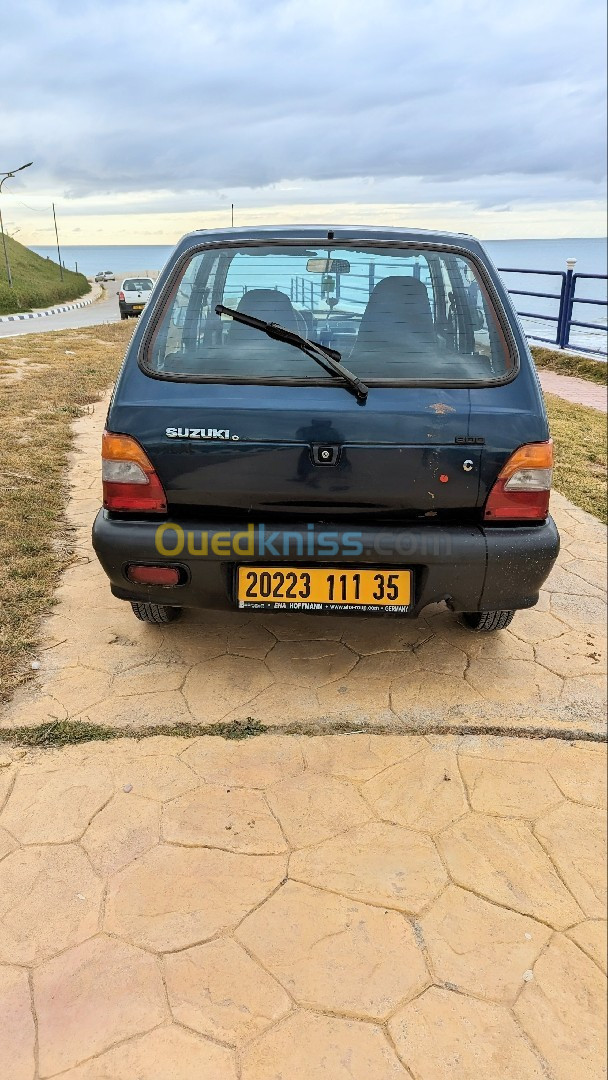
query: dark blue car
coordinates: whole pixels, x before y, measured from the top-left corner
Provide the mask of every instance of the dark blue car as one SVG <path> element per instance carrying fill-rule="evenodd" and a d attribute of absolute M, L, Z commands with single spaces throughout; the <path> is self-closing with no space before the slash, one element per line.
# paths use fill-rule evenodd
<path fill-rule="evenodd" d="M 558 554 L 559 536 L 548 511 L 553 449 L 536 373 L 516 315 L 494 267 L 479 242 L 465 235 L 364 227 L 291 227 L 194 232 L 181 240 L 160 277 L 131 342 L 111 402 L 103 444 L 104 506 L 93 525 L 94 546 L 116 596 L 130 602 L 138 619 L 167 623 L 188 607 L 275 611 L 415 616 L 429 603 L 444 601 L 473 629 L 489 631 L 508 626 L 516 609 L 533 606 Z"/>

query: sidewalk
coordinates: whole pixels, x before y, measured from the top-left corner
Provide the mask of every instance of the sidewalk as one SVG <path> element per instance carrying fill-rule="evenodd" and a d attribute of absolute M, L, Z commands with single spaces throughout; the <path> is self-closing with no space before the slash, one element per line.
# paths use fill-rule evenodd
<path fill-rule="evenodd" d="M 598 1080 L 605 1075 L 605 745 L 488 737 L 351 736 L 297 737 L 267 735 L 236 743 L 218 737 L 125 739 L 46 751 L 0 748 L 0 1003 L 3 1080 L 203 1080 L 573 1080 Z"/>
<path fill-rule="evenodd" d="M 606 413 L 608 406 L 608 388 L 578 377 L 565 376 L 541 369 L 538 373 L 542 389 L 546 393 L 553 394 L 572 403 L 587 406 Z"/>

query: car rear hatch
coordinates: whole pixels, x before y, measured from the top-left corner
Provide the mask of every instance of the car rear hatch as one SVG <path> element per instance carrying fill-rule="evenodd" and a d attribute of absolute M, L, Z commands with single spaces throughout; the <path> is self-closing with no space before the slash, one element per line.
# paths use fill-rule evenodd
<path fill-rule="evenodd" d="M 123 290 L 124 292 L 125 301 L 127 304 L 136 305 L 143 307 L 150 294 L 139 290 L 132 290 Z"/>
<path fill-rule="evenodd" d="M 479 506 L 482 445 L 469 442 L 470 391 L 466 389 L 372 388 L 363 407 L 343 387 L 286 387 L 207 385 L 164 382 L 160 397 L 158 381 L 146 379 L 140 389 L 150 401 L 127 402 L 123 393 L 110 414 L 111 429 L 135 436 L 149 455 L 167 494 L 170 513 L 206 518 L 216 512 L 225 518 L 226 513 L 331 518 L 369 516 L 403 520 L 425 518 L 474 517 Z"/>

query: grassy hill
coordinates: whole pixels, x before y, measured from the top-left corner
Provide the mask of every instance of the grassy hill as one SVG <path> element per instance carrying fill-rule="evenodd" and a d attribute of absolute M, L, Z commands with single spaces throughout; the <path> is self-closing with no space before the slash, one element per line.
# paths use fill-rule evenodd
<path fill-rule="evenodd" d="M 75 300 L 90 291 L 90 286 L 84 275 L 64 269 L 62 282 L 58 263 L 42 257 L 5 235 L 6 244 L 13 281 L 13 288 L 9 288 L 1 236 L 0 240 L 0 315 L 29 311 L 34 308 L 50 307 L 56 304 Z"/>

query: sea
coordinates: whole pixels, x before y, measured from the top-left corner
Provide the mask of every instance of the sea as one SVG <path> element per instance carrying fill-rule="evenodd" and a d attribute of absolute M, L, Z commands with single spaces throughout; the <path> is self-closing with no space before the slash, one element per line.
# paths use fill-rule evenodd
<path fill-rule="evenodd" d="M 603 275 L 603 279 L 583 277 L 577 284 L 576 296 L 582 299 L 607 301 L 607 238 L 561 238 L 555 239 L 492 240 L 482 242 L 500 272 L 506 286 L 512 293 L 516 309 L 520 312 L 525 331 L 530 338 L 555 340 L 558 299 L 548 294 L 559 294 L 562 279 L 554 274 L 565 272 L 567 259 L 576 259 L 574 269 L 577 274 Z M 173 249 L 171 245 L 89 245 L 85 246 L 64 246 L 61 250 L 62 261 L 68 269 L 77 269 L 89 277 L 101 270 L 113 270 L 117 275 L 136 272 L 156 275 L 162 269 Z M 580 303 L 574 307 L 573 316 L 576 321 L 597 324 L 599 328 L 571 327 L 570 346 L 606 355 L 607 349 L 607 307 L 602 305 Z M 34 246 L 33 250 L 46 257 L 57 259 L 57 248 Z M 523 270 L 545 271 L 545 274 L 526 274 L 514 272 Z M 522 296 L 527 291 L 546 294 L 542 297 Z"/>

